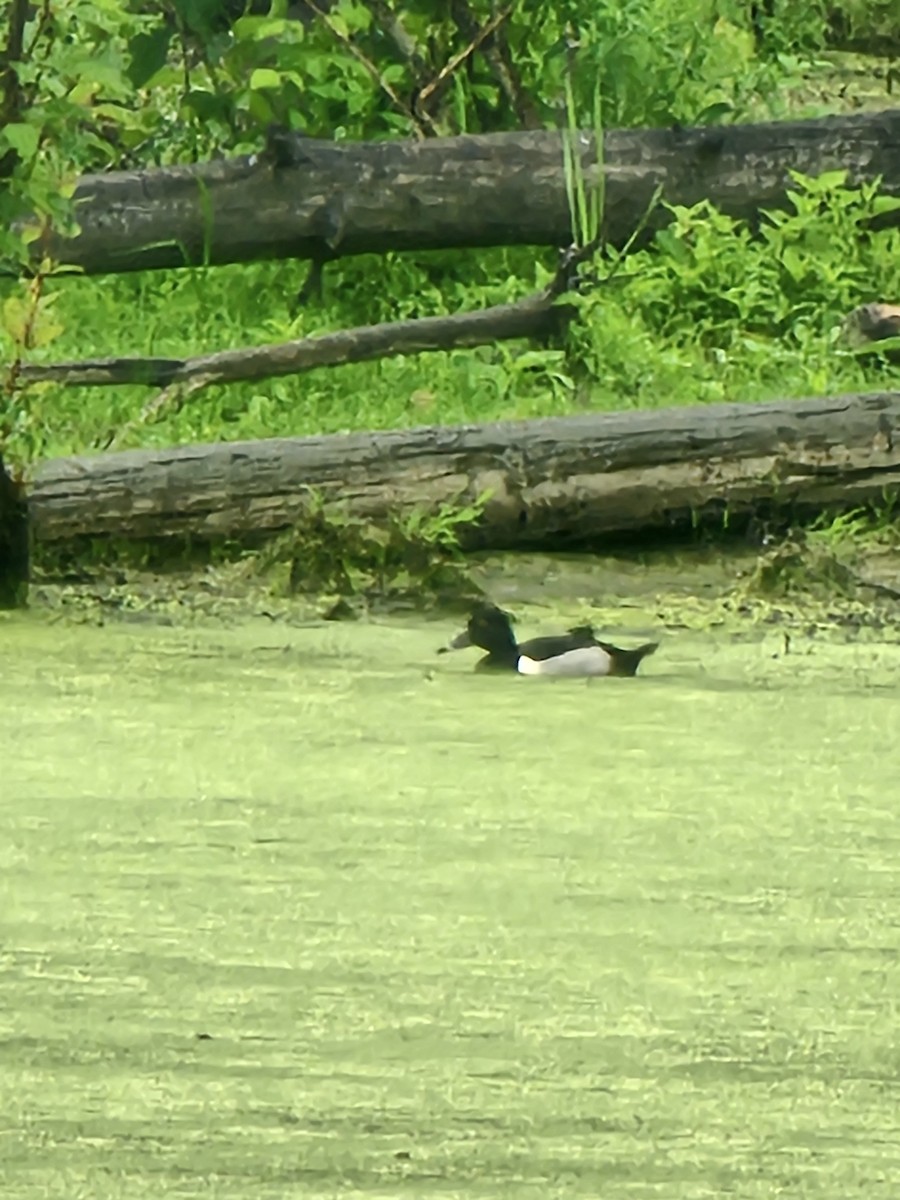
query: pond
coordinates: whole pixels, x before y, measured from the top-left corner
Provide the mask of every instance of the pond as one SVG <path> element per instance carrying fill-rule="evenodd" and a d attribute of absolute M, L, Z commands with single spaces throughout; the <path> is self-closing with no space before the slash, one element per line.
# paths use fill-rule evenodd
<path fill-rule="evenodd" d="M 793 630 L 789 647 L 780 629 L 671 630 L 636 680 L 570 681 L 473 674 L 473 652 L 435 656 L 459 620 L 292 624 L 249 619 L 228 624 L 88 626 L 29 614 L 0 619 L 5 709 L 0 735 L 2 769 L 0 1095 L 5 1197 L 398 1197 L 647 1197 L 896 1196 L 900 1175 L 896 1003 L 900 988 L 900 808 L 897 785 L 900 644 Z M 653 630 L 638 614 L 614 633 L 627 646 Z M 532 609 L 521 625 L 537 633 L 555 623 Z"/>

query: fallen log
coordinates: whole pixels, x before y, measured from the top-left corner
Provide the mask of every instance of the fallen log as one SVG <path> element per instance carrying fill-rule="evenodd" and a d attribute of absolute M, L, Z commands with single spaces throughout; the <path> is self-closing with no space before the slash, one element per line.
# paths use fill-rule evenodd
<path fill-rule="evenodd" d="M 582 415 L 539 420 L 184 447 L 52 460 L 37 469 L 29 499 L 32 532 L 39 543 L 52 544 L 79 537 L 232 539 L 250 540 L 302 523 L 312 500 L 339 503 L 343 511 L 377 520 L 413 510 L 469 503 L 488 492 L 482 517 L 468 544 L 488 547 L 553 546 L 628 530 L 663 528 L 698 519 L 785 508 L 798 512 L 878 501 L 900 485 L 900 391 L 759 404 L 739 404 Z"/>
<path fill-rule="evenodd" d="M 524 244 L 562 246 L 572 241 L 563 165 L 562 134 L 552 131 L 526 131 L 414 141 L 335 143 L 274 132 L 264 154 L 196 165 L 84 176 L 75 191 L 75 210 L 81 233 L 72 240 L 55 234 L 34 244 L 35 255 L 89 274 L 269 259 L 311 259 L 316 265 L 342 256 L 399 251 Z M 605 202 L 604 233 L 609 244 L 625 244 L 662 183 L 665 203 L 690 206 L 706 198 L 732 217 L 755 219 L 761 209 L 785 208 L 792 170 L 811 176 L 846 168 L 853 183 L 881 178 L 884 194 L 900 196 L 900 110 L 803 121 L 695 128 L 608 131 L 604 139 Z M 583 165 L 589 177 L 597 164 L 592 134 L 578 134 Z M 670 219 L 667 211 L 659 206 L 644 230 L 646 237 Z"/>

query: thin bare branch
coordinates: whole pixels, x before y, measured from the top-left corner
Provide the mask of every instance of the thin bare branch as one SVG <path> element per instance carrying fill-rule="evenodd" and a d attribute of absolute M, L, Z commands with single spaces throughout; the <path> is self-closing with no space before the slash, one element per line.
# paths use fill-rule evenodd
<path fill-rule="evenodd" d="M 313 369 L 384 357 L 478 345 L 495 340 L 533 335 L 545 322 L 536 318 L 563 289 L 551 287 L 517 302 L 464 313 L 363 326 L 277 344 L 247 347 L 180 359 L 131 357 L 96 359 L 47 364 L 30 363 L 22 366 L 22 382 L 26 384 L 56 382 L 66 386 L 119 386 L 125 384 L 167 386 L 203 378 L 206 383 L 223 384 L 297 374 Z"/>
<path fill-rule="evenodd" d="M 434 79 L 420 91 L 417 97 L 417 107 L 426 103 L 429 98 L 444 82 L 452 73 L 456 71 L 511 14 L 513 6 L 508 6 L 499 12 L 473 37 L 468 45 L 449 60 Z"/>

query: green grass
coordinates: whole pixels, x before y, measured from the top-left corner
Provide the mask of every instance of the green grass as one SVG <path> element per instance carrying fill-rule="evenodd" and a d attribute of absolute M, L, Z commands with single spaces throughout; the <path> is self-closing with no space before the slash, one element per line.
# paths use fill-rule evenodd
<path fill-rule="evenodd" d="M 242 626 L 236 629 L 70 628 L 17 616 L 0 624 L 9 705 L 0 731 L 5 821 L 0 857 L 3 1011 L 0 1017 L 0 1111 L 5 1197 L 398 1197 L 722 1197 L 895 1197 L 900 1174 L 895 1128 L 896 928 L 900 818 L 893 803 L 898 647 L 796 636 L 792 655 L 781 656 L 778 632 L 741 640 L 671 632 L 641 679 L 589 685 L 474 676 L 466 655 L 433 656 L 453 626 Z M 648 630 L 616 631 L 626 643 Z"/>
<path fill-rule="evenodd" d="M 517 343 L 380 361 L 204 391 L 155 423 L 130 429 L 117 444 L 143 446 L 557 415 L 591 408 L 604 410 L 724 401 L 751 401 L 889 386 L 892 373 L 835 354 L 831 333 L 849 307 L 839 298 L 787 335 L 761 329 L 738 311 L 712 331 L 686 311 L 673 327 L 667 300 L 678 289 L 677 272 L 658 256 L 638 255 L 633 283 L 614 286 L 590 301 L 574 337 L 572 359 L 560 348 L 539 348 Z M 326 300 L 292 319 L 289 309 L 303 266 L 274 264 L 105 279 L 72 279 L 61 284 L 58 310 L 66 330 L 40 357 L 50 361 L 125 354 L 185 355 L 288 339 L 373 321 L 473 308 L 524 295 L 540 282 L 533 269 L 516 277 L 522 255 L 496 252 L 479 265 L 468 259 L 475 280 L 428 288 L 425 267 L 394 258 L 386 265 L 363 261 L 331 267 Z M 28 415 L 7 454 L 12 462 L 103 447 L 109 434 L 134 420 L 154 391 L 133 387 L 82 389 L 48 386 L 31 390 L 22 411 Z M 360 302 L 357 283 L 375 272 L 400 302 Z M 853 291 L 851 304 L 900 293 L 874 284 Z M 695 302 L 716 283 L 700 280 L 693 285 Z M 889 255 L 883 256 L 883 274 L 898 274 Z M 339 300 L 344 288 L 353 293 L 354 303 Z"/>
<path fill-rule="evenodd" d="M 7 457 L 14 462 L 102 447 L 114 431 L 120 446 L 156 445 L 558 415 L 589 408 L 601 410 L 731 401 L 745 402 L 891 387 L 898 369 L 850 356 L 836 340 L 842 319 L 858 304 L 900 296 L 900 230 L 867 233 L 867 220 L 897 205 L 870 186 L 856 191 L 838 171 L 819 180 L 797 178 L 790 209 L 763 222 L 762 237 L 705 204 L 674 210 L 672 223 L 649 248 L 629 254 L 611 285 L 575 298 L 580 311 L 563 346 L 512 343 L 359 364 L 202 392 L 166 409 L 153 425 L 135 421 L 153 390 L 137 388 L 69 389 L 51 385 L 31 389 L 17 405 Z M 520 298 L 546 284 L 554 265 L 552 251 L 535 258 L 524 249 L 475 253 L 396 255 L 331 264 L 322 297 L 292 316 L 292 304 L 305 272 L 304 264 L 266 264 L 96 279 L 60 279 L 53 314 L 59 333 L 35 357 L 60 360 L 113 355 L 178 356 L 303 337 L 350 326 L 475 309 Z M 598 265 L 601 275 L 618 267 L 609 257 Z"/>
<path fill-rule="evenodd" d="M 7 460 L 22 468 L 45 456 L 102 448 L 113 431 L 125 447 L 556 415 L 587 408 L 602 410 L 797 396 L 888 386 L 897 375 L 835 354 L 833 334 L 843 315 L 857 304 L 900 297 L 900 242 L 896 231 L 869 236 L 861 223 L 872 202 L 833 186 L 804 196 L 795 216 L 769 241 L 753 241 L 746 230 L 710 212 L 679 213 L 675 236 L 629 258 L 615 284 L 586 297 L 566 348 L 511 344 L 363 364 L 202 392 L 151 425 L 130 426 L 154 391 L 140 388 L 70 389 L 48 386 L 0 398 L 0 431 Z M 568 16 L 548 8 L 537 24 L 526 6 L 515 6 L 508 27 L 510 51 L 545 124 L 559 124 L 558 99 L 567 93 L 566 123 L 599 124 L 614 126 L 819 116 L 843 110 L 888 108 L 894 103 L 885 64 L 820 52 L 821 14 L 779 4 L 764 47 L 755 45 L 744 3 L 611 0 L 600 7 L 576 4 Z M 122 355 L 192 355 L 310 335 L 372 322 L 456 312 L 520 298 L 545 284 L 555 265 L 551 250 L 522 249 L 397 255 L 338 262 L 326 268 L 324 295 L 295 316 L 291 307 L 308 269 L 304 263 L 273 263 L 92 279 L 49 279 L 45 289 L 56 297 L 31 332 L 34 344 L 24 357 L 42 362 Z M 284 102 L 308 68 L 311 130 L 332 136 L 336 106 L 342 113 L 336 136 L 384 136 L 378 89 L 320 28 L 307 45 L 238 42 L 218 67 L 240 115 L 241 139 L 183 109 L 181 71 L 139 97 L 121 80 L 128 104 L 110 117 L 131 130 L 123 142 L 165 162 L 259 146 L 247 111 L 262 121 L 258 88 L 248 111 L 248 66 L 283 52 Z M 86 135 L 79 107 L 57 116 L 59 139 L 45 131 L 46 147 L 58 142 L 63 161 L 113 167 L 109 142 Z M 0 282 L 0 353 L 8 364 L 21 352 L 24 285 Z M 78 54 L 69 62 L 72 38 L 60 37 L 45 69 L 66 95 L 84 68 Z M 128 61 L 129 24 L 108 10 L 109 30 L 79 30 L 87 47 L 96 36 L 115 61 Z M 475 74 L 454 99 L 452 128 L 478 128 Z M 326 49 L 330 66 L 349 69 L 340 101 L 317 87 L 317 55 Z M 570 16 L 579 29 L 576 67 L 562 50 Z M 451 25 L 431 30 L 448 54 L 458 48 Z M 855 21 L 879 19 L 883 4 L 854 5 Z M 203 96 L 203 56 L 190 67 Z M 497 121 L 518 124 L 500 105 Z"/>

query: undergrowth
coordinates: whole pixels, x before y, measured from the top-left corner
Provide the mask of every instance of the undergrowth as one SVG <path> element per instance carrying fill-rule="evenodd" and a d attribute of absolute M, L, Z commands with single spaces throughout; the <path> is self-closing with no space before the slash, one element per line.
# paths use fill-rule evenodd
<path fill-rule="evenodd" d="M 265 581 L 275 595 L 307 595 L 363 598 L 378 601 L 414 600 L 418 604 L 436 600 L 468 599 L 477 594 L 462 552 L 461 537 L 480 520 L 486 495 L 469 504 L 442 504 L 432 511 L 419 507 L 376 520 L 351 512 L 347 505 L 312 494 L 304 516 L 289 531 L 277 537 L 247 561 L 248 572 Z"/>
<path fill-rule="evenodd" d="M 879 204 L 872 188 L 854 191 L 834 175 L 824 181 L 796 180 L 794 212 L 770 215 L 760 237 L 705 205 L 674 211 L 672 224 L 650 247 L 628 256 L 611 284 L 580 298 L 582 314 L 565 346 L 507 344 L 360 364 L 200 392 L 153 423 L 131 424 L 152 393 L 139 387 L 68 389 L 53 385 L 19 387 L 18 363 L 126 355 L 184 356 L 283 340 L 379 321 L 457 312 L 519 298 L 545 284 L 556 266 L 554 251 L 528 248 L 398 254 L 335 262 L 326 267 L 323 294 L 294 309 L 307 264 L 283 262 L 93 278 L 62 278 L 46 260 L 31 283 L 0 282 L 0 351 L 6 366 L 0 398 L 0 444 L 15 469 L 48 456 L 101 449 L 114 429 L 128 447 L 553 415 L 567 412 L 782 397 L 883 386 L 883 365 L 837 352 L 834 338 L 842 316 L 859 303 L 900 298 L 898 233 L 866 234 L 865 221 Z M 259 149 L 270 120 L 331 140 L 413 135 L 418 127 L 402 98 L 414 90 L 409 56 L 400 62 L 365 6 L 348 0 L 302 27 L 276 2 L 268 16 L 248 13 L 229 24 L 220 3 L 140 9 L 115 0 L 101 6 L 66 0 L 43 14 L 28 6 L 21 73 L 5 79 L 7 105 L 15 116 L 0 132 L 6 172 L 0 250 L 4 262 L 27 263 L 45 229 L 71 227 L 70 195 L 79 171 L 181 162 Z M 514 0 L 492 50 L 479 44 L 430 105 L 431 132 L 464 133 L 520 127 L 524 119 L 498 81 L 496 51 L 504 45 L 537 127 L 583 127 L 689 124 L 819 115 L 844 107 L 889 107 L 891 80 L 881 64 L 829 59 L 823 38 L 823 0 L 804 7 L 770 0 L 764 29 L 741 0 L 610 0 L 599 6 L 578 0 L 540 10 Z M 465 14 L 479 27 L 496 9 L 476 0 L 446 20 L 413 15 L 391 0 L 388 5 L 429 60 L 416 67 L 429 79 L 472 37 Z M 853 25 L 882 21 L 884 0 L 853 0 Z"/>
<path fill-rule="evenodd" d="M 841 319 L 859 303 L 900 297 L 900 230 L 867 231 L 867 221 L 897 203 L 878 196 L 874 185 L 854 190 L 837 173 L 819 180 L 796 178 L 791 211 L 766 216 L 760 236 L 705 203 L 673 210 L 671 226 L 658 234 L 652 246 L 630 254 L 612 284 L 576 298 L 581 310 L 565 346 L 511 343 L 318 370 L 294 377 L 207 389 L 157 422 L 133 429 L 124 445 L 145 446 L 557 415 L 587 409 L 643 408 L 720 401 L 751 401 L 887 387 L 898 377 L 897 367 L 840 348 Z M 422 316 L 514 300 L 547 282 L 555 256 L 518 249 L 351 260 L 328 267 L 323 299 L 293 314 L 292 301 L 306 268 L 301 264 L 265 264 L 98 279 L 56 279 L 54 313 L 62 332 L 31 357 L 57 360 L 104 354 L 180 355 L 300 337 L 357 323 Z M 46 385 L 30 388 L 20 401 L 27 418 L 15 425 L 7 456 L 21 461 L 101 447 L 109 431 L 130 422 L 150 393 L 139 387 L 85 390 Z"/>
<path fill-rule="evenodd" d="M 323 291 L 297 309 L 306 263 L 265 263 L 95 278 L 63 277 L 48 259 L 25 282 L 0 281 L 0 449 L 18 475 L 44 457 L 103 449 L 112 430 L 125 448 L 558 415 L 574 412 L 782 398 L 897 386 L 897 364 L 841 344 L 841 322 L 851 309 L 874 300 L 900 301 L 900 230 L 870 228 L 899 206 L 871 184 L 852 188 L 844 172 L 814 179 L 795 176 L 789 210 L 763 214 L 758 231 L 703 204 L 670 210 L 671 223 L 648 246 L 623 254 L 608 249 L 592 266 L 602 283 L 572 298 L 579 314 L 560 344 L 507 343 L 357 364 L 199 392 L 148 422 L 134 419 L 152 393 L 140 387 L 77 389 L 52 384 L 21 387 L 21 364 L 125 355 L 181 357 L 302 337 L 363 324 L 459 312 L 516 300 L 546 285 L 557 268 L 557 251 L 526 248 L 396 254 L 334 262 L 325 269 Z M 0 129 L 6 173 L 0 248 L 3 263 L 33 268 L 33 242 L 73 220 L 67 202 L 78 171 L 186 160 L 259 148 L 263 126 L 275 119 L 299 129 L 289 98 L 300 93 L 314 117 L 307 132 L 336 139 L 411 134 L 413 126 L 396 103 L 402 76 L 390 65 L 374 80 L 349 46 L 381 45 L 365 7 L 348 3 L 304 33 L 276 4 L 269 17 L 238 19 L 228 34 L 182 14 L 178 37 L 161 12 L 137 14 L 116 0 L 103 7 L 67 0 L 27 33 L 34 73 L 5 95 L 19 118 Z M 614 0 L 599 7 L 574 0 L 535 16 L 524 3 L 513 3 L 504 38 L 540 124 L 577 129 L 817 115 L 835 108 L 824 81 L 836 78 L 818 31 L 822 9 L 769 3 L 770 28 L 760 31 L 737 1 Z M 304 522 L 252 561 L 278 589 L 393 596 L 466 590 L 458 537 L 479 506 L 399 516 L 377 526 L 338 507 L 313 503 Z M 521 124 L 494 87 L 489 60 L 474 56 L 470 71 L 454 73 L 431 132 L 476 132 Z M 574 238 L 583 246 L 601 224 L 604 196 L 589 193 L 572 154 L 565 163 Z M 870 68 L 865 83 L 844 86 L 850 106 L 887 107 L 891 80 Z M 460 29 L 437 21 L 425 29 L 441 65 Z M 101 105 L 90 46 L 105 54 Z M 54 107 L 40 105 L 42 90 L 57 96 Z"/>

